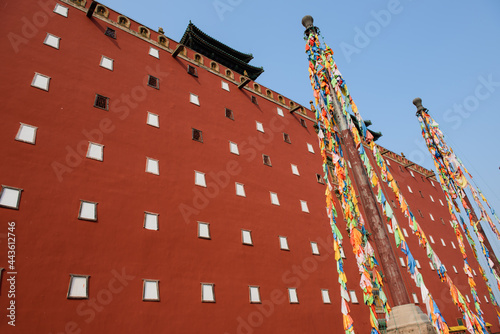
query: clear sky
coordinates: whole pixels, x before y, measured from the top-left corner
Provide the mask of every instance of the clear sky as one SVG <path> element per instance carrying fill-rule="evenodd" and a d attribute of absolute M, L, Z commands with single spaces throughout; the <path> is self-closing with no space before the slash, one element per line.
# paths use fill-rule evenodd
<path fill-rule="evenodd" d="M 237 50 L 255 55 L 250 64 L 264 67 L 265 72 L 256 81 L 307 107 L 313 97 L 308 75 L 301 20 L 304 15 L 312 15 L 325 41 L 335 52 L 334 57 L 363 118 L 373 122 L 372 129 L 384 133 L 379 144 L 397 153 L 403 152 L 409 159 L 429 169 L 434 167 L 421 135 L 412 100 L 418 96 L 445 133 L 446 139 L 471 172 L 477 184 L 500 216 L 500 146 L 496 144 L 497 127 L 500 120 L 500 3 L 496 0 L 465 1 L 461 0 L 424 1 L 406 0 L 341 1 L 251 0 L 203 0 L 161 1 L 101 0 L 103 4 L 153 29 L 163 28 L 168 37 L 179 41 L 190 20 L 207 34 Z M 500 250 L 498 239 L 493 247 Z"/>

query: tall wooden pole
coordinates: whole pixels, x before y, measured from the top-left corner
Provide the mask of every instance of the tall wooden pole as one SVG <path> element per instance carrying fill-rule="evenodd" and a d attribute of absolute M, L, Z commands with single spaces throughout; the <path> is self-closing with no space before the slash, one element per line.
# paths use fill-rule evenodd
<path fill-rule="evenodd" d="M 333 100 L 334 110 L 333 115 L 341 134 L 344 150 L 347 154 L 347 158 L 350 162 L 353 176 L 359 195 L 361 204 L 364 210 L 365 216 L 373 236 L 375 245 L 378 252 L 386 283 L 385 286 L 389 288 L 393 303 L 393 306 L 397 306 L 411 303 L 410 297 L 403 280 L 399 264 L 392 248 L 383 217 L 380 211 L 367 174 L 362 161 L 355 144 L 353 137 L 341 108 L 338 100 L 334 96 Z"/>
<path fill-rule="evenodd" d="M 368 226 L 371 230 L 384 274 L 385 285 L 389 290 L 393 303 L 392 310 L 390 314 L 386 333 L 390 334 L 417 333 L 427 334 L 436 333 L 429 319 L 418 306 L 411 302 L 410 297 L 403 280 L 401 271 L 389 239 L 382 213 L 378 207 L 376 198 L 372 190 L 369 178 L 366 173 L 351 132 L 347 124 L 347 120 L 343 114 L 340 103 L 336 95 L 333 95 L 334 90 L 331 86 L 331 78 L 326 78 L 325 82 L 329 83 L 333 107 L 332 114 L 340 131 L 341 143 L 351 165 L 354 182 L 357 186 L 361 204 L 363 208 Z M 319 35 L 319 29 L 313 25 L 313 17 L 305 16 L 302 20 L 302 24 L 306 28 L 305 33 L 308 38 L 311 33 Z"/>
<path fill-rule="evenodd" d="M 493 249 L 483 228 L 480 222 L 476 225 L 478 230 L 484 237 L 483 243 L 492 258 L 493 265 L 493 269 L 499 277 L 500 275 L 500 264 L 496 255 L 493 250 Z M 474 209 L 464 189 L 463 194 L 463 198 L 471 212 L 472 219 L 474 220 L 473 224 L 474 223 L 478 222 L 478 219 Z M 428 112 L 428 110 L 422 106 L 422 100 L 419 98 L 414 98 L 413 103 L 417 108 L 416 115 L 421 117 L 422 111 Z M 436 149 L 443 158 L 444 156 L 439 149 L 438 145 L 435 144 Z M 429 130 L 428 125 L 424 122 L 428 133 L 430 133 L 430 128 Z M 434 141 L 433 137 L 429 138 Z"/>

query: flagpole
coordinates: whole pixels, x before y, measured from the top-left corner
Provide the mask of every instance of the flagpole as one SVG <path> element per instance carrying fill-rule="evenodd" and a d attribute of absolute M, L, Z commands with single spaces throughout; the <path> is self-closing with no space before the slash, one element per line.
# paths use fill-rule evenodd
<path fill-rule="evenodd" d="M 418 306 L 411 301 L 400 270 L 399 265 L 393 250 L 388 236 L 383 217 L 378 207 L 376 198 L 372 191 L 370 182 L 352 135 L 342 111 L 339 99 L 332 93 L 333 109 L 332 113 L 340 132 L 345 152 L 352 167 L 352 172 L 358 191 L 360 201 L 373 237 L 383 270 L 385 282 L 384 286 L 388 287 L 393 301 L 393 305 L 388 324 L 387 333 L 402 333 L 407 331 L 401 331 L 402 327 L 413 330 L 420 333 L 435 333 L 431 323 Z M 313 25 L 313 18 L 309 15 L 302 18 L 302 24 L 306 29 L 304 34 L 308 37 L 310 33 L 319 34 L 319 29 Z"/>
<path fill-rule="evenodd" d="M 496 272 L 497 276 L 500 276 L 500 264 L 497 257 L 481 224 L 478 220 L 477 216 L 473 207 L 464 189 L 463 190 L 463 198 L 467 205 L 470 210 L 472 218 L 475 221 L 470 223 L 474 223 L 478 222 L 476 226 L 478 230 L 484 237 L 483 243 L 492 258 L 493 265 L 492 269 Z M 424 108 L 422 104 L 422 100 L 419 98 L 414 98 L 413 103 L 417 109 L 416 116 L 421 117 L 422 112 L 428 113 L 428 109 Z M 439 149 L 439 145 L 434 145 L 441 156 L 444 157 L 443 153 Z M 429 134 L 430 130 L 427 124 L 424 123 Z M 430 140 L 435 141 L 431 136 Z"/>

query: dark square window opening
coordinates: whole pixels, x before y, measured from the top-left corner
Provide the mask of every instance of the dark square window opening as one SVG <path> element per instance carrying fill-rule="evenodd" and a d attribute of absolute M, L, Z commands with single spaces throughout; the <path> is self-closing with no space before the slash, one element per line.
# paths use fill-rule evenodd
<path fill-rule="evenodd" d="M 324 180 L 322 176 L 320 174 L 316 174 L 316 178 L 318 183 L 323 184 L 324 184 Z"/>
<path fill-rule="evenodd" d="M 403 166 L 399 165 L 398 166 L 401 172 L 404 172 L 402 167 Z"/>
<path fill-rule="evenodd" d="M 225 117 L 230 118 L 228 119 L 234 120 L 234 115 L 233 111 L 227 108 L 225 108 Z"/>
<path fill-rule="evenodd" d="M 159 79 L 153 76 L 149 75 L 148 78 L 148 86 L 155 88 L 155 89 L 159 89 Z"/>
<path fill-rule="evenodd" d="M 420 194 L 422 198 L 424 198 L 424 194 L 423 196 L 422 191 L 419 191 Z"/>
<path fill-rule="evenodd" d="M 419 210 L 418 209 L 419 215 L 423 218 L 424 217 L 421 211 Z"/>
<path fill-rule="evenodd" d="M 268 155 L 264 155 L 263 153 L 263 161 L 264 165 L 271 166 L 272 166 L 270 157 Z"/>
<path fill-rule="evenodd" d="M 291 144 L 290 136 L 286 133 L 283 133 L 283 136 L 284 142 Z"/>
<path fill-rule="evenodd" d="M 202 131 L 194 128 L 192 128 L 192 139 L 199 142 L 203 142 L 203 140 Z"/>
<path fill-rule="evenodd" d="M 391 199 L 393 208 L 396 208 L 396 205 L 393 199 L 392 201 Z"/>
<path fill-rule="evenodd" d="M 108 27 L 107 28 L 105 32 L 105 35 L 114 39 L 116 39 L 116 32 L 115 30 Z"/>
<path fill-rule="evenodd" d="M 193 65 L 188 65 L 187 68 L 188 75 L 189 74 L 195 77 L 198 77 L 197 71 L 196 67 L 192 66 Z"/>
<path fill-rule="evenodd" d="M 94 107 L 99 108 L 104 110 L 108 110 L 109 106 L 109 98 L 98 94 L 97 93 L 95 99 L 94 103 Z"/>
<path fill-rule="evenodd" d="M 305 128 L 307 128 L 307 125 L 304 119 L 301 118 L 300 121 L 301 125 Z"/>
<path fill-rule="evenodd" d="M 258 102 L 256 97 L 252 95 L 251 98 L 252 103 L 256 104 L 257 106 L 258 104 Z"/>

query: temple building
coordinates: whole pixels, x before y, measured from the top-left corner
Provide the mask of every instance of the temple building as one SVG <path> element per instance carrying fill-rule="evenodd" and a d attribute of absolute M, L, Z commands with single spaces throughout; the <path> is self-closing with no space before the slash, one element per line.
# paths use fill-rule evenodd
<path fill-rule="evenodd" d="M 339 333 L 343 331 L 338 280 L 331 229 L 325 207 L 325 182 L 313 109 L 257 82 L 264 69 L 250 64 L 254 56 L 240 52 L 209 36 L 190 22 L 179 42 L 158 31 L 91 0 L 41 0 L 37 2 L 4 0 L 0 59 L 3 67 L 0 150 L 3 161 L 0 168 L 0 310 L 0 333 L 9 330 L 9 306 L 15 301 L 15 325 L 19 333 L 245 333 Z M 443 193 L 433 172 L 386 148 L 380 147 L 395 179 L 454 281 L 473 308 L 472 297 Z M 421 272 L 452 333 L 465 333 L 461 314 L 409 227 L 403 230 Z M 344 259 L 351 313 L 357 333 L 370 333 L 369 308 L 364 304 L 355 257 L 349 244 L 346 229 L 341 229 L 346 237 Z M 500 331 L 490 296 L 470 247 L 466 244 L 484 316 L 492 333 Z M 409 275 L 401 253 L 391 239 L 407 291 L 425 314 L 420 292 Z M 384 192 L 402 226 L 406 219 L 396 205 L 393 192 L 384 185 Z M 345 224 L 340 203 L 336 203 L 339 227 Z M 382 329 L 386 320 L 380 305 L 376 306 Z M 15 297 L 10 295 L 12 276 L 15 280 Z M 6 256 L 14 248 L 15 262 Z M 382 134 L 370 129 L 375 141 Z M 14 233 L 15 247 L 7 240 Z M 391 306 L 390 289 L 385 290 Z"/>

